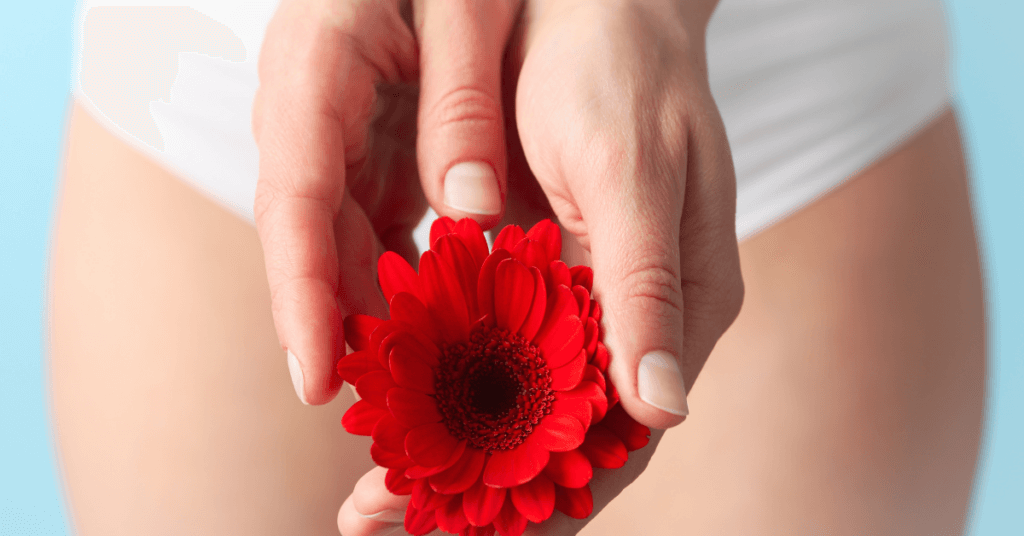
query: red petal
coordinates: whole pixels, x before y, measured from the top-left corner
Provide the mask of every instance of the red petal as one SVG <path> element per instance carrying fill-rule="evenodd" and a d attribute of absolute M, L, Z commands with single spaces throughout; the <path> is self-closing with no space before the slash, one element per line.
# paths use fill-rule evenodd
<path fill-rule="evenodd" d="M 578 519 L 583 519 L 587 517 L 592 513 L 593 507 L 593 499 L 589 486 L 585 486 L 577 489 L 560 487 L 556 488 L 556 497 L 555 506 L 562 512 L 571 517 Z"/>
<path fill-rule="evenodd" d="M 604 374 L 596 366 L 589 364 L 585 367 L 583 381 L 591 381 L 598 385 L 602 392 L 606 391 L 607 385 Z"/>
<path fill-rule="evenodd" d="M 406 427 L 413 428 L 425 424 L 440 422 L 441 418 L 436 405 L 434 398 L 416 391 L 400 387 L 396 387 L 388 391 L 387 398 L 388 407 L 397 420 Z"/>
<path fill-rule="evenodd" d="M 418 391 L 427 394 L 433 394 L 435 390 L 435 380 L 434 369 L 418 355 L 413 354 L 403 345 L 397 345 L 391 350 L 389 362 L 392 376 L 397 385 Z"/>
<path fill-rule="evenodd" d="M 593 414 L 593 418 L 592 422 L 599 422 L 604 419 L 609 405 L 609 401 L 605 396 L 600 398 L 591 398 Z"/>
<path fill-rule="evenodd" d="M 463 493 L 463 510 L 470 524 L 480 527 L 490 524 L 497 515 L 505 501 L 506 489 L 487 486 L 483 481 L 479 480 Z"/>
<path fill-rule="evenodd" d="M 530 268 L 533 278 L 534 292 L 529 312 L 518 332 L 527 340 L 532 340 L 538 331 L 546 315 L 547 294 L 544 279 L 539 269 L 532 267 Z"/>
<path fill-rule="evenodd" d="M 527 524 L 527 518 L 520 514 L 510 500 L 506 500 L 502 508 L 493 521 L 494 527 L 501 536 L 521 536 L 525 529 Z"/>
<path fill-rule="evenodd" d="M 593 271 L 590 267 L 582 265 L 570 267 L 570 273 L 574 286 L 578 285 L 582 286 L 589 291 L 593 289 Z"/>
<path fill-rule="evenodd" d="M 579 399 L 584 400 L 593 404 L 604 403 L 606 396 L 605 391 L 601 389 L 600 385 L 593 381 L 587 380 L 582 380 L 575 389 L 556 393 L 556 399 Z M 592 366 L 587 365 L 584 370 L 595 370 Z"/>
<path fill-rule="evenodd" d="M 382 370 L 368 373 L 362 376 L 355 385 L 356 391 L 363 400 L 381 409 L 387 409 L 387 392 L 396 385 L 389 372 Z"/>
<path fill-rule="evenodd" d="M 387 414 L 379 420 L 373 428 L 371 436 L 375 444 L 386 450 L 396 453 L 405 454 L 405 438 L 409 431 L 409 429 L 403 426 L 391 415 Z"/>
<path fill-rule="evenodd" d="M 377 407 L 364 400 L 359 400 L 352 405 L 345 413 L 342 420 L 343 427 L 351 434 L 369 436 L 377 422 L 387 413 L 387 411 Z"/>
<path fill-rule="evenodd" d="M 415 332 L 399 330 L 387 335 L 379 346 L 378 357 L 390 369 L 391 352 L 395 349 L 400 347 L 404 356 L 416 358 L 431 366 L 437 366 L 439 362 L 440 351 L 428 339 L 416 337 Z"/>
<path fill-rule="evenodd" d="M 390 468 L 399 468 L 404 469 L 413 465 L 412 460 L 407 457 L 404 453 L 395 453 L 382 448 L 379 444 L 375 443 L 370 446 L 370 452 L 371 458 L 378 466 Z"/>
<path fill-rule="evenodd" d="M 591 300 L 591 310 L 590 317 L 594 319 L 595 321 L 599 323 L 602 317 L 602 311 L 600 306 L 598 302 L 594 300 Z"/>
<path fill-rule="evenodd" d="M 572 286 L 572 281 L 569 269 L 565 263 L 559 260 L 555 260 L 549 265 L 550 288 L 554 289 L 561 285 L 567 286 L 567 288 Z"/>
<path fill-rule="evenodd" d="M 364 375 L 370 372 L 384 370 L 381 366 L 375 354 L 367 350 L 352 353 L 345 356 L 340 359 L 337 366 L 338 373 L 343 380 L 353 385 Z"/>
<path fill-rule="evenodd" d="M 429 236 L 429 240 L 428 247 L 436 251 L 435 246 L 436 241 L 442 236 L 446 235 L 453 232 L 456 224 L 452 218 L 446 216 L 442 216 L 435 220 L 431 225 Z"/>
<path fill-rule="evenodd" d="M 427 484 L 425 479 L 414 480 L 413 488 L 409 504 L 410 507 L 422 510 L 424 505 L 429 499 L 429 494 L 433 493 Z"/>
<path fill-rule="evenodd" d="M 546 520 L 552 515 L 555 501 L 555 484 L 542 473 L 530 481 L 510 489 L 510 497 L 515 506 L 522 515 L 530 521 L 540 523 Z"/>
<path fill-rule="evenodd" d="M 477 527 L 470 525 L 459 536 L 494 536 L 495 532 L 495 529 L 493 525 L 489 525 L 482 527 Z"/>
<path fill-rule="evenodd" d="M 519 330 L 530 311 L 535 288 L 532 272 L 523 264 L 513 259 L 506 259 L 497 266 L 495 274 L 495 286 L 494 305 L 495 319 L 498 327 L 514 332 Z"/>
<path fill-rule="evenodd" d="M 405 437 L 405 451 L 415 463 L 425 467 L 433 467 L 442 465 L 447 462 L 459 447 L 464 447 L 464 443 L 452 436 L 445 424 L 437 422 L 413 428 Z"/>
<path fill-rule="evenodd" d="M 495 323 L 492 315 L 485 315 L 472 324 L 470 331 L 472 332 L 484 327 L 494 327 Z"/>
<path fill-rule="evenodd" d="M 454 498 L 435 511 L 437 524 L 440 529 L 451 534 L 457 534 L 466 528 L 469 523 L 465 516 L 462 506 L 462 496 L 457 494 Z"/>
<path fill-rule="evenodd" d="M 360 351 L 367 349 L 370 335 L 383 321 L 375 317 L 361 314 L 353 314 L 344 319 L 343 324 L 345 339 L 348 344 L 353 350 Z"/>
<path fill-rule="evenodd" d="M 440 465 L 432 466 L 423 466 L 413 463 L 406 469 L 405 475 L 409 478 L 414 479 L 424 479 L 442 473 L 460 461 L 465 450 L 466 444 L 465 440 L 460 440 L 450 457 Z"/>
<path fill-rule="evenodd" d="M 517 225 L 508 225 L 500 231 L 493 244 L 492 252 L 495 252 L 499 249 L 504 249 L 511 252 L 522 239 L 525 238 L 525 232 Z"/>
<path fill-rule="evenodd" d="M 430 312 L 439 322 L 442 335 L 446 342 L 458 342 L 466 340 L 468 336 L 469 320 L 466 301 L 459 282 L 450 266 L 440 258 L 435 252 L 428 250 L 421 255 L 420 268 L 420 277 L 423 287 L 423 293 L 426 297 L 425 304 Z"/>
<path fill-rule="evenodd" d="M 605 417 L 601 422 L 607 428 L 621 440 L 629 451 L 636 450 L 645 446 L 649 441 L 650 432 L 649 428 L 637 422 L 627 414 L 620 404 L 617 404 L 610 409 Z"/>
<path fill-rule="evenodd" d="M 586 430 L 592 422 L 592 406 L 589 401 L 580 397 L 572 397 L 562 396 L 567 393 L 560 392 L 556 394 L 556 399 L 552 406 L 552 415 L 557 414 L 569 415 L 573 417 L 581 423 Z"/>
<path fill-rule="evenodd" d="M 578 488 L 587 484 L 593 476 L 592 466 L 586 456 L 578 450 L 572 450 L 565 452 L 552 453 L 548 464 L 543 473 L 561 487 Z"/>
<path fill-rule="evenodd" d="M 530 239 L 520 241 L 520 243 L 511 251 L 513 257 L 529 267 L 537 267 L 543 271 L 547 271 L 552 259 L 547 256 L 542 245 Z"/>
<path fill-rule="evenodd" d="M 542 332 L 552 329 L 554 325 L 565 318 L 579 315 L 578 305 L 569 286 L 559 285 L 553 289 L 551 298 L 548 303 L 549 309 L 545 322 L 541 329 Z"/>
<path fill-rule="evenodd" d="M 576 387 L 581 381 L 586 363 L 586 354 L 582 349 L 578 349 L 576 357 L 564 365 L 551 371 L 551 388 L 560 391 L 570 390 Z"/>
<path fill-rule="evenodd" d="M 618 393 L 614 386 L 614 384 L 608 383 L 607 388 L 607 394 L 609 407 L 612 407 L 620 401 L 620 398 Z"/>
<path fill-rule="evenodd" d="M 408 292 L 419 297 L 421 296 L 418 290 L 419 284 L 419 279 L 416 272 L 406 260 L 396 253 L 388 251 L 380 256 L 378 263 L 378 275 L 382 291 L 388 303 L 397 292 Z"/>
<path fill-rule="evenodd" d="M 572 390 L 559 393 L 555 396 L 564 400 L 576 399 L 588 402 L 592 413 L 592 422 L 598 422 L 603 418 L 607 411 L 608 407 L 608 402 L 604 390 L 597 384 L 591 381 L 584 380 L 580 382 L 578 386 Z"/>
<path fill-rule="evenodd" d="M 426 510 L 435 510 L 443 506 L 454 497 L 454 495 L 442 494 L 434 492 L 430 487 L 427 479 L 420 479 L 415 482 L 410 503 L 419 509 Z"/>
<path fill-rule="evenodd" d="M 468 218 L 463 218 L 456 223 L 454 231 L 461 239 L 473 257 L 478 271 L 488 253 L 488 246 L 482 229 L 478 223 L 472 219 Z"/>
<path fill-rule="evenodd" d="M 469 312 L 466 302 L 466 297 L 452 266 L 433 251 L 426 250 L 420 258 L 420 280 L 423 287 L 424 303 L 430 313 L 438 323 L 441 334 L 445 341 L 450 342 L 465 340 L 469 329 Z"/>
<path fill-rule="evenodd" d="M 443 466 L 436 466 L 424 467 L 414 463 L 405 470 L 405 477 L 415 480 L 425 479 L 441 472 L 449 467 Z"/>
<path fill-rule="evenodd" d="M 369 350 L 378 352 L 376 356 L 381 367 L 387 370 L 389 366 L 388 360 L 389 356 L 390 348 L 387 348 L 382 351 L 381 346 L 388 337 L 399 332 L 405 332 L 413 328 L 406 323 L 394 320 L 389 320 L 384 322 L 374 330 L 370 337 L 370 341 Z"/>
<path fill-rule="evenodd" d="M 391 319 L 408 324 L 419 331 L 436 345 L 443 343 L 438 329 L 423 303 L 415 296 L 407 292 L 399 292 L 394 295 L 390 302 L 390 311 Z"/>
<path fill-rule="evenodd" d="M 592 318 L 587 318 L 584 333 L 584 349 L 586 352 L 587 356 L 593 356 L 595 353 L 598 340 L 599 329 L 596 321 Z"/>
<path fill-rule="evenodd" d="M 387 471 L 385 478 L 385 483 L 386 487 L 392 494 L 399 495 L 407 495 L 411 494 L 413 486 L 413 481 L 406 478 L 402 469 L 392 468 Z"/>
<path fill-rule="evenodd" d="M 550 368 L 558 368 L 577 356 L 583 348 L 584 336 L 583 326 L 578 317 L 570 316 L 563 319 L 546 333 L 542 331 L 535 342 L 540 349 L 543 357 Z"/>
<path fill-rule="evenodd" d="M 525 235 L 530 238 L 540 245 L 548 258 L 548 263 L 560 258 L 562 246 L 561 232 L 559 226 L 547 218 L 534 225 Z"/>
<path fill-rule="evenodd" d="M 465 244 L 455 235 L 449 235 L 439 238 L 434 247 L 438 254 L 452 269 L 453 273 L 458 281 L 468 308 L 469 319 L 474 320 L 478 317 L 476 292 L 479 268 Z"/>
<path fill-rule="evenodd" d="M 482 482 L 490 486 L 496 486 L 506 488 L 521 484 L 531 479 L 541 472 L 548 461 L 549 451 L 531 441 L 527 441 L 514 449 L 492 453 L 483 472 Z"/>
<path fill-rule="evenodd" d="M 493 317 L 494 313 L 494 301 L 495 273 L 498 265 L 503 261 L 512 257 L 506 250 L 498 250 L 487 257 L 482 265 L 479 273 L 477 294 L 478 302 L 478 314 L 481 316 L 489 315 Z"/>
<path fill-rule="evenodd" d="M 463 492 L 478 480 L 486 461 L 485 452 L 472 447 L 467 447 L 458 461 L 446 470 L 430 477 L 431 488 L 438 492 L 452 494 Z"/>
<path fill-rule="evenodd" d="M 598 425 L 589 430 L 585 440 L 579 450 L 585 454 L 594 467 L 612 469 L 622 467 L 628 459 L 628 452 L 623 442 L 604 426 Z"/>
<path fill-rule="evenodd" d="M 607 370 L 610 359 L 610 355 L 605 345 L 599 341 L 596 346 L 595 352 L 591 361 L 593 365 L 603 372 Z"/>
<path fill-rule="evenodd" d="M 468 528 L 472 528 L 469 524 L 463 511 L 461 495 L 456 497 L 441 508 L 435 511 L 436 521 L 440 530 L 450 534 L 460 534 L 465 535 Z"/>
<path fill-rule="evenodd" d="M 410 504 L 407 506 L 404 524 L 405 531 L 414 536 L 422 536 L 434 530 L 437 526 L 435 518 L 434 510 L 426 509 L 421 510 Z"/>
<path fill-rule="evenodd" d="M 576 448 L 583 443 L 586 431 L 581 422 L 571 415 L 553 413 L 543 418 L 534 431 L 529 437 L 528 441 L 534 441 L 540 446 L 552 452 L 565 452 Z"/>
<path fill-rule="evenodd" d="M 575 284 L 571 289 L 576 300 L 579 311 L 579 316 L 582 320 L 588 318 L 590 303 L 591 299 L 588 291 L 583 287 Z"/>

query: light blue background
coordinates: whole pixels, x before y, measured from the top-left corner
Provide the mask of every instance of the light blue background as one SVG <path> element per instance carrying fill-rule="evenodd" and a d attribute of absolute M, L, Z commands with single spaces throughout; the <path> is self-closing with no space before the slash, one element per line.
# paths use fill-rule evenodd
<path fill-rule="evenodd" d="M 70 79 L 73 0 L 42 1 L 6 0 L 0 10 L 0 353 L 0 535 L 69 535 L 54 462 L 44 387 L 43 301 L 47 251 Z M 991 351 L 987 428 L 968 534 L 987 536 L 1024 534 L 1024 374 L 1024 172 L 1024 30 L 1024 2 L 1013 0 L 947 0 L 955 55 L 954 78 L 974 182 L 975 201 L 987 274 Z"/>

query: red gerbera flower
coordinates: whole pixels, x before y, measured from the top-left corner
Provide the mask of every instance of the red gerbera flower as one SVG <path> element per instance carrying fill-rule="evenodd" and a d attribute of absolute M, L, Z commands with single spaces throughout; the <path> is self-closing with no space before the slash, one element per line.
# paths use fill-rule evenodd
<path fill-rule="evenodd" d="M 489 253 L 482 229 L 473 220 L 441 218 L 431 228 L 430 249 L 422 254 L 419 274 L 399 255 L 387 252 L 379 260 L 380 285 L 390 305 L 390 321 L 356 314 L 344 319 L 346 341 L 355 351 L 338 362 L 340 377 L 353 384 L 361 398 L 347 412 L 341 422 L 350 433 L 372 436 L 371 456 L 378 465 L 388 468 L 386 486 L 393 494 L 411 494 L 404 529 L 417 536 L 438 528 L 453 534 L 520 536 L 529 521 L 543 522 L 557 509 L 577 519 L 589 516 L 593 506 L 589 484 L 593 468 L 621 468 L 631 451 L 646 446 L 650 430 L 626 415 L 606 374 L 609 356 L 600 338 L 601 307 L 591 298 L 592 271 L 586 266 L 567 267 L 560 259 L 561 239 L 559 227 L 546 219 L 526 233 L 516 225 L 503 228 Z"/>

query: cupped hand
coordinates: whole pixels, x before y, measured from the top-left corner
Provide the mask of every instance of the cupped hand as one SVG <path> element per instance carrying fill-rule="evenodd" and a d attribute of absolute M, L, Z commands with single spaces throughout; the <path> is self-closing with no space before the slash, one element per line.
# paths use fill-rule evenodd
<path fill-rule="evenodd" d="M 703 34 L 715 2 L 624 2 L 553 2 L 533 5 L 532 24 L 523 35 L 524 58 L 515 95 L 516 125 L 526 160 L 558 219 L 586 251 L 594 270 L 595 294 L 604 306 L 604 339 L 613 356 L 609 371 L 628 413 L 644 425 L 664 429 L 680 423 L 688 412 L 685 396 L 718 339 L 738 315 L 743 295 L 735 226 L 735 176 L 725 131 L 708 85 Z"/>
<path fill-rule="evenodd" d="M 627 412 L 639 422 L 660 430 L 679 424 L 688 412 L 686 396 L 718 339 L 738 314 L 743 296 L 735 228 L 735 178 L 725 131 L 708 86 L 703 34 L 716 2 L 620 2 L 554 0 L 525 2 L 503 59 L 503 81 L 469 75 L 462 94 L 494 95 L 501 84 L 507 137 L 477 140 L 487 145 L 499 138 L 508 149 L 507 212 L 501 223 L 527 224 L 553 214 L 581 247 L 577 256 L 594 267 L 594 291 L 604 310 L 603 330 L 612 358 L 609 372 Z M 402 511 L 410 498 L 388 494 L 379 468 L 365 475 L 339 513 L 339 527 L 346 536 L 401 534 Z M 631 454 L 626 467 L 613 471 L 595 470 L 592 482 L 595 514 L 642 472 L 663 432 L 655 429 L 650 445 Z M 450 31 L 444 40 L 452 62 L 482 46 L 471 38 L 508 24 L 503 20 L 469 16 L 468 8 L 448 20 Z M 587 522 L 556 513 L 547 523 L 529 526 L 526 534 L 565 534 L 578 532 Z M 439 214 L 462 217 L 429 191 L 427 196 Z M 431 47 L 429 27 L 416 28 L 424 51 Z M 492 64 L 472 63 L 463 69 L 496 69 Z M 422 162 L 431 155 L 420 153 L 420 172 L 431 169 Z M 430 123 L 421 106 L 420 128 Z M 433 146 L 421 139 L 418 149 Z M 445 3 L 477 5 L 470 1 Z"/>
<path fill-rule="evenodd" d="M 426 211 L 426 198 L 445 215 L 474 218 L 485 227 L 493 226 L 502 215 L 506 151 L 499 91 L 500 61 L 515 6 L 508 2 L 432 2 L 415 8 L 420 39 L 413 33 L 410 7 L 395 0 L 285 0 L 269 24 L 259 62 L 260 85 L 254 106 L 253 130 L 260 152 L 259 177 L 254 208 L 257 228 L 264 250 L 275 325 L 300 401 L 323 405 L 335 396 L 342 382 L 335 369 L 344 351 L 342 317 L 358 312 L 384 317 L 387 309 L 376 283 L 376 261 L 385 248 L 400 253 L 415 266 L 416 250 L 410 234 Z M 447 20 L 457 17 L 478 19 L 477 23 L 453 28 L 465 33 L 451 33 Z"/>

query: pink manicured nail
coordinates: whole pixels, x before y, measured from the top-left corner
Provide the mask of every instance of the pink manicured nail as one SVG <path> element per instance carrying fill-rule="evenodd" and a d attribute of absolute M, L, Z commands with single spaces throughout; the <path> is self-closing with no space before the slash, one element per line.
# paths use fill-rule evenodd
<path fill-rule="evenodd" d="M 445 175 L 444 184 L 444 201 L 447 206 L 467 213 L 479 215 L 495 215 L 501 213 L 501 201 L 495 172 L 491 166 L 483 162 L 464 162 L 452 166 Z"/>
<path fill-rule="evenodd" d="M 297 358 L 289 348 L 287 355 L 287 361 L 289 370 L 295 391 L 300 400 L 303 404 L 308 405 L 304 392 L 304 378 L 300 363 Z"/>
<path fill-rule="evenodd" d="M 405 516 L 405 512 L 403 511 L 392 509 L 386 509 L 375 514 L 367 515 L 357 512 L 361 516 L 367 519 L 371 519 L 377 521 L 387 523 L 404 523 Z"/>
<path fill-rule="evenodd" d="M 683 416 L 688 415 L 688 407 L 683 377 L 674 356 L 668 352 L 659 350 L 648 353 L 642 358 L 638 369 L 637 386 L 639 397 L 645 402 L 653 406 L 675 415 Z"/>

